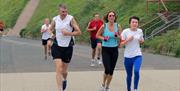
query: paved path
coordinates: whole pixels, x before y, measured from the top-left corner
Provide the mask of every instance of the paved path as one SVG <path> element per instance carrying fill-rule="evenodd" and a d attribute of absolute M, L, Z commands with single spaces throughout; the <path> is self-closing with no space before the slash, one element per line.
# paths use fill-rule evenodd
<path fill-rule="evenodd" d="M 14 27 L 12 27 L 14 28 L 10 30 L 7 34 L 7 35 L 14 36 L 21 36 L 19 34 L 22 29 L 26 27 L 27 24 L 31 18 L 33 14 L 36 9 L 36 8 L 38 5 L 40 0 L 29 0 L 29 1 L 23 10 L 21 14 L 18 18 Z"/>
<path fill-rule="evenodd" d="M 56 91 L 54 67 L 53 63 L 50 56 L 47 61 L 43 59 L 43 49 L 41 45 L 41 41 L 26 39 L 22 39 L 15 37 L 4 37 L 0 39 L 0 91 Z M 147 53 L 143 53 L 143 61 L 141 73 L 141 78 L 139 87 L 139 91 L 180 91 L 180 59 L 178 58 L 169 57 L 160 55 L 156 55 Z M 70 62 L 68 81 L 69 83 L 67 91 L 97 91 L 100 84 L 101 78 L 103 71 L 103 66 L 96 65 L 95 67 L 89 67 L 90 53 L 90 46 L 76 45 L 74 49 L 74 53 L 71 64 Z M 120 53 L 113 80 L 111 85 L 112 91 L 125 91 L 125 73 L 123 64 L 122 55 L 123 49 L 119 49 Z"/>

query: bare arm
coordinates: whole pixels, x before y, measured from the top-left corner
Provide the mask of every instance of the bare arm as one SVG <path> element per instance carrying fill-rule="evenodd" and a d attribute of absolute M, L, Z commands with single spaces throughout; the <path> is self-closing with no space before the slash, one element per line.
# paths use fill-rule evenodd
<path fill-rule="evenodd" d="M 144 43 L 144 38 L 143 38 L 139 40 L 139 43 L 142 44 Z"/>
<path fill-rule="evenodd" d="M 55 22 L 56 21 L 52 20 L 50 28 L 49 27 L 48 31 L 53 37 L 54 34 L 53 33 L 55 26 Z"/>
<path fill-rule="evenodd" d="M 71 24 L 74 29 L 74 30 L 75 31 L 71 32 L 71 36 L 76 36 L 81 35 L 81 31 L 75 19 L 74 18 L 71 20 Z"/>
<path fill-rule="evenodd" d="M 123 37 L 125 36 L 123 30 L 120 37 L 120 45 L 121 47 L 125 45 L 130 41 L 133 40 L 133 36 L 128 36 L 127 38 Z"/>
<path fill-rule="evenodd" d="M 89 28 L 90 24 L 90 23 L 89 21 L 87 28 L 85 29 L 89 32 L 97 30 L 96 29 L 95 27 L 93 28 Z"/>
<path fill-rule="evenodd" d="M 41 31 L 40 29 L 41 33 L 48 31 L 46 30 L 42 28 L 41 27 Z"/>
<path fill-rule="evenodd" d="M 128 37 L 126 40 L 122 40 L 121 43 L 122 46 L 126 44 L 130 41 L 133 40 L 133 36 Z"/>
<path fill-rule="evenodd" d="M 73 18 L 70 23 L 72 24 L 70 24 L 74 29 L 74 31 L 72 32 L 67 31 L 66 29 L 61 30 L 62 34 L 65 36 L 76 36 L 81 35 L 81 31 L 77 23 L 74 18 Z"/>
<path fill-rule="evenodd" d="M 121 25 L 119 23 L 118 25 L 118 34 L 121 35 L 122 29 Z"/>
<path fill-rule="evenodd" d="M 96 38 L 103 40 L 104 40 L 104 37 L 102 36 L 104 29 L 104 24 L 103 24 L 98 31 L 96 35 Z"/>

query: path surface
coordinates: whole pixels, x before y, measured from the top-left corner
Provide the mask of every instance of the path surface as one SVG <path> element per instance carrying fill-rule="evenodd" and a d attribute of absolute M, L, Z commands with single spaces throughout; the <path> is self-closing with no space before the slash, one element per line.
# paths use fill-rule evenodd
<path fill-rule="evenodd" d="M 2 37 L 0 40 L 0 91 L 56 91 L 56 87 L 54 67 L 53 62 L 51 57 L 48 58 L 48 60 L 44 60 L 42 47 L 41 45 L 41 41 L 25 39 L 21 39 L 16 37 Z M 156 55 L 147 53 L 143 53 L 143 62 L 142 66 L 140 82 L 139 87 L 139 91 L 180 91 L 180 59 L 178 58 L 169 57 L 160 55 Z M 90 51 L 91 51 L 89 46 L 76 45 L 74 48 L 74 54 L 72 60 L 69 67 L 68 86 L 67 91 L 97 91 L 101 83 L 103 71 L 103 65 L 97 65 L 94 67 L 89 67 L 90 61 Z M 36 8 L 38 6 L 39 0 L 30 0 L 17 20 L 16 24 L 12 30 L 8 32 L 7 36 L 19 36 L 20 30 L 24 28 L 27 24 Z M 114 74 L 114 79 L 113 77 L 112 83 L 110 87 L 112 91 L 126 91 L 125 78 L 125 73 L 123 63 L 123 49 L 119 49 L 119 57 Z"/>
<path fill-rule="evenodd" d="M 54 65 L 51 57 L 49 57 L 47 61 L 43 59 L 43 49 L 41 45 L 41 41 L 37 40 L 22 39 L 15 37 L 2 37 L 0 40 L 0 91 L 56 91 Z M 156 55 L 147 53 L 143 53 L 143 61 L 141 73 L 141 78 L 140 82 L 139 91 L 180 91 L 180 59 L 178 58 L 169 57 L 160 55 Z M 97 65 L 94 67 L 89 67 L 90 61 L 89 63 L 90 57 L 90 46 L 76 45 L 74 49 L 74 54 L 71 62 L 69 67 L 69 71 L 68 82 L 69 82 L 67 91 L 98 91 L 100 84 L 101 79 L 102 81 L 103 66 Z M 122 57 L 123 48 L 118 51 L 120 52 L 118 61 L 111 86 L 112 91 L 125 91 L 125 74 Z"/>
<path fill-rule="evenodd" d="M 25 28 L 32 16 L 38 5 L 40 0 L 29 0 L 29 1 L 23 10 L 21 14 L 18 18 L 14 27 L 12 27 L 14 28 L 10 30 L 7 34 L 9 36 L 21 36 L 19 34 L 22 29 Z"/>

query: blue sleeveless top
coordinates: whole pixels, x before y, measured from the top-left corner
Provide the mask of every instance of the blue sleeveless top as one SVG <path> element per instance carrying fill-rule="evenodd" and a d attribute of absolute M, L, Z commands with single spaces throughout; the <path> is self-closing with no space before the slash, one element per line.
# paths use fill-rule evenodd
<path fill-rule="evenodd" d="M 115 32 L 118 32 L 118 24 L 116 23 L 114 23 L 114 31 L 110 31 L 108 27 L 108 23 L 105 23 L 105 26 L 103 34 L 104 38 L 105 36 L 109 36 L 109 40 L 105 41 L 102 41 L 102 46 L 105 47 L 117 47 L 118 45 L 118 39 L 114 36 Z"/>

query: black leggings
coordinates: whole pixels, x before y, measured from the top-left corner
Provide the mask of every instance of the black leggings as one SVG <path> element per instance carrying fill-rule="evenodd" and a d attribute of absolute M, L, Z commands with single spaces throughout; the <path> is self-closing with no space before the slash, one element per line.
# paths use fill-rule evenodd
<path fill-rule="evenodd" d="M 118 47 L 102 47 L 102 57 L 103 63 L 105 70 L 105 74 L 108 75 L 113 75 L 114 69 L 115 68 L 118 57 L 118 53 L 119 55 L 118 51 Z"/>

